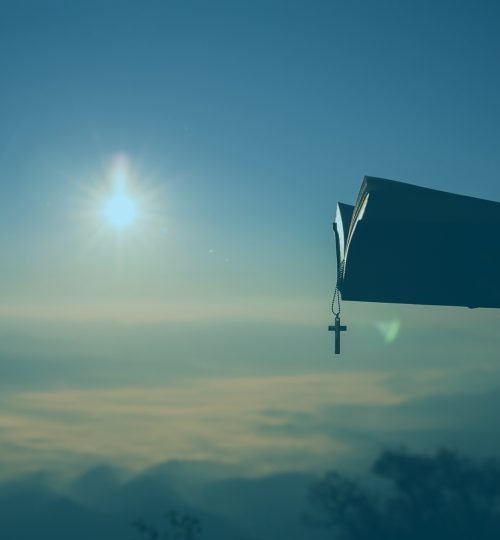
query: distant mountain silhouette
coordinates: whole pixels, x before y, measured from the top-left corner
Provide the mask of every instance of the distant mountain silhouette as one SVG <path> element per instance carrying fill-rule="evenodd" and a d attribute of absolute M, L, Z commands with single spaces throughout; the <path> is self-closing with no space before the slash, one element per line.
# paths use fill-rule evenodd
<path fill-rule="evenodd" d="M 166 462 L 134 475 L 107 465 L 94 467 L 65 485 L 42 472 L 0 483 L 0 538 L 19 540 L 68 540 L 140 540 L 141 536 L 131 525 L 138 520 L 164 531 L 166 511 L 175 510 L 179 516 L 192 516 L 202 523 L 202 531 L 195 540 L 274 540 L 281 537 L 290 540 L 326 540 L 330 538 L 350 540 L 497 540 L 500 536 L 500 465 L 496 460 L 472 461 L 452 451 L 442 451 L 432 455 L 418 455 L 399 450 L 383 452 L 372 466 L 372 480 L 360 482 L 337 471 L 329 472 L 320 480 L 309 474 L 297 473 L 277 474 L 254 478 L 231 477 L 214 480 L 215 471 L 228 473 L 231 468 L 209 462 L 194 462 L 190 481 L 190 462 Z M 183 477 L 192 490 L 181 494 Z M 308 509 L 308 491 L 313 502 L 314 516 Z"/>
<path fill-rule="evenodd" d="M 68 538 L 75 540 L 86 540 L 90 538 L 101 540 L 120 537 L 125 539 L 132 538 L 127 524 L 103 512 L 87 509 L 72 501 L 67 497 L 56 494 L 50 488 L 39 483 L 37 478 L 28 478 L 15 483 L 2 486 L 0 493 L 0 537 L 5 539 L 28 540 L 39 538 L 46 540 L 61 540 Z"/>

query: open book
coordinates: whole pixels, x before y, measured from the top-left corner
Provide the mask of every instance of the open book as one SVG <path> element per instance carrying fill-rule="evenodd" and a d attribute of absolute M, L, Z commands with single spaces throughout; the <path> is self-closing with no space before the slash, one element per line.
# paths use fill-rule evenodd
<path fill-rule="evenodd" d="M 477 307 L 500 307 L 500 203 L 444 192 L 379 178 L 365 176 L 355 206 L 338 203 L 334 227 L 336 241 L 338 286 L 343 300 Z"/>

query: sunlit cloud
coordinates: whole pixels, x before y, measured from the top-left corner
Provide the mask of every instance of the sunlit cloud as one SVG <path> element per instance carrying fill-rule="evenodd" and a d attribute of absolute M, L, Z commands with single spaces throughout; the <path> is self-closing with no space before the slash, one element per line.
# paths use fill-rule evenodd
<path fill-rule="evenodd" d="M 27 450 L 32 463 L 49 454 L 74 454 L 80 461 L 83 454 L 90 461 L 111 460 L 134 466 L 143 466 L 168 459 L 207 459 L 237 463 L 250 462 L 261 471 L 271 468 L 308 467 L 316 460 L 320 461 L 348 451 L 344 444 L 326 435 L 316 434 L 307 438 L 263 431 L 259 427 L 270 420 L 266 412 L 275 409 L 313 413 L 318 408 L 334 404 L 392 404 L 401 402 L 401 397 L 385 388 L 386 375 L 365 373 L 352 374 L 327 374 L 296 376 L 279 376 L 196 381 L 176 387 L 68 390 L 59 391 L 23 392 L 3 398 L 0 425 L 4 442 L 10 441 Z M 273 455 L 281 453 L 280 466 L 266 461 L 266 454 Z"/>

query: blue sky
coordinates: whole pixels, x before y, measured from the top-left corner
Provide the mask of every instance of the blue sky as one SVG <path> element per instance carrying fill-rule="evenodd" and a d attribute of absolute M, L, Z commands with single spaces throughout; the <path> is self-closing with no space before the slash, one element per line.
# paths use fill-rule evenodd
<path fill-rule="evenodd" d="M 208 459 L 237 465 L 245 474 L 292 470 L 317 470 L 376 452 L 382 445 L 405 443 L 425 450 L 450 443 L 485 455 L 498 449 L 490 421 L 482 413 L 499 395 L 497 311 L 346 303 L 342 309 L 350 331 L 343 338 L 343 356 L 334 358 L 327 326 L 336 270 L 331 225 L 337 201 L 353 202 L 365 173 L 500 201 L 498 126 L 500 122 L 499 9 L 496 2 L 347 2 L 239 1 L 228 2 L 2 2 L 0 9 L 0 249 L 0 337 L 2 468 L 10 473 L 38 468 L 81 468 L 104 461 L 137 469 L 170 459 Z M 104 224 L 99 213 L 117 155 L 127 156 L 130 180 L 147 203 L 142 226 L 118 234 Z M 452 423 L 447 407 L 470 411 L 470 402 L 480 404 L 462 422 Z M 392 325 L 401 328 L 392 342 L 383 331 Z M 470 264 L 471 246 L 464 246 L 464 264 Z"/>

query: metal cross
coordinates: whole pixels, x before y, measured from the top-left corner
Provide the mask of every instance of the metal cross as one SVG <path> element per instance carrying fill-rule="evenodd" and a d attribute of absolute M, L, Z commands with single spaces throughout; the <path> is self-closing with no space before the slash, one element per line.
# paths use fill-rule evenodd
<path fill-rule="evenodd" d="M 335 321 L 335 325 L 333 326 L 329 326 L 328 329 L 330 331 L 335 331 L 335 354 L 340 354 L 340 332 L 342 331 L 346 331 L 347 329 L 348 328 L 344 325 L 340 325 L 340 317 L 336 316 Z"/>

